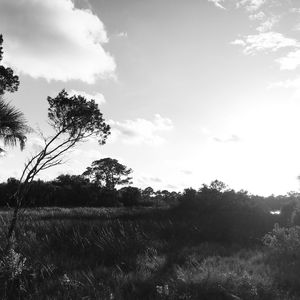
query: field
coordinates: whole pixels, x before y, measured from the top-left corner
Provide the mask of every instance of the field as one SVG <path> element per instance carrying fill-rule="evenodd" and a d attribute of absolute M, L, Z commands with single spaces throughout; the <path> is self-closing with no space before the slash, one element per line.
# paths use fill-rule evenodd
<path fill-rule="evenodd" d="M 15 249 L 7 259 L 6 269 L 15 279 L 2 283 L 2 294 L 6 286 L 6 299 L 296 299 L 275 284 L 274 277 L 265 257 L 265 249 L 259 246 L 246 249 L 239 245 L 208 242 L 197 240 L 197 228 L 187 227 L 186 223 L 174 221 L 168 209 L 82 208 L 44 208 L 26 210 L 22 215 L 17 232 Z M 1 213 L 1 241 L 5 240 L 4 234 L 10 212 L 4 209 Z"/>

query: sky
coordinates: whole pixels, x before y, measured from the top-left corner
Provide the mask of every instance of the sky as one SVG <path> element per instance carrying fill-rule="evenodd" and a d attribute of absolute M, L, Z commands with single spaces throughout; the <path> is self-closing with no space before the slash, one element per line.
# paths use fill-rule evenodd
<path fill-rule="evenodd" d="M 61 174 L 81 174 L 93 161 L 106 157 L 116 158 L 122 163 L 133 169 L 133 185 L 143 188 L 151 186 L 155 189 L 165 189 L 179 191 L 189 187 L 198 188 L 216 179 L 223 181 L 231 188 L 261 195 L 284 194 L 290 191 L 299 191 L 300 155 L 300 0 L 65 0 L 0 0 L 0 26 L 4 41 L 4 64 L 11 67 L 20 78 L 19 92 L 5 95 L 6 99 L 24 113 L 30 126 L 37 130 L 28 137 L 26 150 L 9 149 L 6 156 L 0 158 L 0 181 L 19 176 L 26 160 L 40 148 L 41 142 L 38 131 L 51 136 L 51 131 L 47 123 L 47 96 L 55 97 L 63 88 L 71 94 L 80 94 L 97 102 L 105 119 L 111 126 L 112 133 L 105 145 L 99 146 L 96 141 L 89 141 L 79 146 L 68 156 L 65 164 L 46 171 L 41 175 L 41 179 L 50 180 Z"/>

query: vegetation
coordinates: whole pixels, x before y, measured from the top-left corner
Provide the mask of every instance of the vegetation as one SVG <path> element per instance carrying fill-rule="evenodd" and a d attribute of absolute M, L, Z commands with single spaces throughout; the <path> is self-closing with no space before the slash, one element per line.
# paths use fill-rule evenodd
<path fill-rule="evenodd" d="M 102 146 L 108 137 L 110 130 L 94 100 L 88 100 L 81 96 L 70 96 L 64 89 L 55 98 L 48 97 L 48 119 L 54 133 L 48 139 L 42 135 L 44 142 L 43 149 L 31 157 L 26 164 L 20 179 L 10 178 L 0 185 L 0 299 L 150 299 L 250 299 L 294 300 L 300 298 L 300 194 L 296 193 L 275 197 L 262 197 L 251 195 L 244 191 L 234 191 L 218 180 L 197 190 L 190 188 L 182 192 L 155 191 L 150 187 L 143 189 L 131 186 L 131 169 L 112 158 L 105 158 L 94 161 L 81 176 L 65 174 L 47 182 L 35 179 L 39 173 L 63 162 L 66 154 L 78 144 L 94 135 Z M 23 115 L 0 98 L 0 138 L 8 144 L 24 146 L 27 131 Z M 0 67 L 0 97 L 6 92 L 15 92 L 20 81 L 10 68 Z M 0 36 L 0 62 L 2 58 L 2 36 Z"/>
<path fill-rule="evenodd" d="M 0 35 L 0 138 L 4 143 L 5 146 L 15 146 L 18 142 L 22 150 L 25 146 L 26 136 L 29 130 L 24 117 L 22 113 L 17 109 L 8 103 L 3 99 L 4 92 L 13 92 L 17 91 L 19 84 L 19 80 L 18 76 L 14 75 L 13 70 L 10 68 L 5 67 L 1 64 L 3 53 L 3 49 L 2 45 L 3 41 L 2 35 Z M 0 148 L 3 153 L 4 150 Z"/>
<path fill-rule="evenodd" d="M 125 185 L 130 183 L 131 177 L 128 175 L 133 171 L 124 165 L 120 163 L 115 159 L 109 158 L 102 158 L 104 159 L 97 160 L 92 163 L 92 166 L 87 168 L 83 175 L 84 176 L 91 179 L 93 183 L 97 184 L 99 187 L 103 186 L 110 190 L 114 190 L 117 185 Z"/>
<path fill-rule="evenodd" d="M 84 207 L 73 208 L 55 207 L 43 207 L 28 208 L 21 214 L 14 238 L 14 247 L 1 259 L 2 287 L 2 299 L 41 299 L 147 299 L 298 299 L 299 295 L 298 263 L 299 257 L 300 229 L 292 223 L 290 228 L 281 227 L 287 221 L 280 215 L 271 215 L 265 208 L 270 199 L 261 199 L 226 188 L 221 190 L 215 187 L 215 182 L 208 186 L 204 185 L 197 191 L 190 189 L 181 194 L 172 203 L 166 198 L 157 204 L 163 192 L 159 190 L 150 206 L 142 207 L 142 203 L 147 200 L 144 190 L 139 193 L 139 204 L 126 209 L 125 200 L 133 198 L 127 196 L 121 201 L 123 187 L 118 193 L 119 207 L 106 208 Z M 74 182 L 93 185 L 81 177 L 64 175 L 53 181 L 58 187 L 69 186 L 69 192 L 75 188 Z M 11 209 L 3 209 L 1 213 L 1 248 L 4 249 L 4 239 L 11 213 Z M 138 189 L 133 188 L 126 191 L 134 194 Z M 10 290 L 19 292 L 12 298 Z M 51 184 L 39 181 L 38 184 Z M 8 184 L 14 184 L 12 179 Z M 73 195 L 79 192 L 74 190 Z"/>

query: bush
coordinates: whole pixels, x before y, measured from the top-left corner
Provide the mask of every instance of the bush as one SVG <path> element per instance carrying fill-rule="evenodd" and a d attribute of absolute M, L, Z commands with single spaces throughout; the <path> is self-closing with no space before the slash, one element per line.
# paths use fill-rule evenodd
<path fill-rule="evenodd" d="M 280 227 L 277 223 L 274 227 L 273 231 L 269 233 L 264 236 L 263 241 L 264 245 L 269 249 L 267 257 L 267 261 L 273 271 L 273 275 L 278 285 L 292 290 L 299 292 L 300 290 L 300 226 L 296 226 L 288 228 Z"/>

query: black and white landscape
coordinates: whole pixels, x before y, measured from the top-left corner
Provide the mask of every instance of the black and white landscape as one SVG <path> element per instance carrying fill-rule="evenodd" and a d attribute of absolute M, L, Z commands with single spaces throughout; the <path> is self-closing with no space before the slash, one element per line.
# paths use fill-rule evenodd
<path fill-rule="evenodd" d="M 300 154 L 300 2 L 295 0 L 5 0 L 0 1 L 0 299 L 150 299 L 250 299 L 300 300 L 300 194 L 299 190 Z"/>

